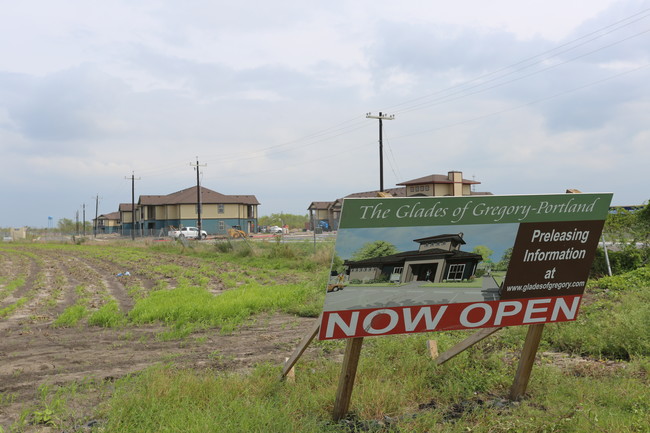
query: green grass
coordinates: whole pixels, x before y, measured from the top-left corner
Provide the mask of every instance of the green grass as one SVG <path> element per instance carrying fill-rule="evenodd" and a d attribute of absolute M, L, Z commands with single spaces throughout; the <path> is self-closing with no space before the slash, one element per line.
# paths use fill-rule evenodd
<path fill-rule="evenodd" d="M 250 377 L 234 374 L 209 374 L 167 367 L 151 370 L 132 380 L 119 383 L 115 396 L 115 402 L 119 401 L 120 407 L 112 404 L 109 409 L 109 420 L 105 427 L 107 431 L 170 432 L 199 433 L 212 432 L 316 432 L 325 431 L 326 423 L 316 418 L 296 419 L 295 413 L 317 408 L 303 406 L 297 410 L 296 405 L 299 401 L 288 402 L 286 398 L 293 394 L 283 392 L 284 385 L 277 381 L 277 371 L 260 366 Z"/>
<path fill-rule="evenodd" d="M 15 302 L 8 306 L 2 309 L 0 309 L 0 318 L 6 317 L 7 316 L 23 305 L 27 303 L 30 299 L 29 297 L 22 297 L 18 299 Z"/>
<path fill-rule="evenodd" d="M 341 423 L 333 423 L 331 418 L 341 362 L 328 358 L 333 354 L 342 353 L 343 341 L 314 342 L 312 346 L 322 354 L 312 360 L 301 359 L 296 368 L 296 383 L 277 382 L 280 366 L 260 365 L 249 375 L 176 369 L 170 366 L 151 369 L 138 377 L 120 382 L 104 413 L 108 431 L 140 432 L 171 431 L 182 427 L 187 432 L 222 431 L 280 432 L 291 431 L 320 432 L 382 431 L 401 432 L 645 432 L 650 424 L 650 355 L 647 351 L 650 336 L 647 330 L 649 280 L 644 269 L 613 281 L 603 279 L 602 286 L 593 286 L 589 295 L 595 301 L 583 309 L 584 320 L 547 326 L 540 350 L 563 350 L 592 357 L 572 362 L 558 362 L 555 357 L 539 355 L 524 401 L 514 403 L 507 400 L 526 327 L 509 328 L 466 351 L 442 366 L 435 366 L 428 356 L 425 343 L 428 338 L 436 339 L 441 350 L 451 347 L 471 332 L 446 332 L 365 339 L 348 419 Z M 601 360 L 606 354 L 621 360 L 611 364 Z"/>
<path fill-rule="evenodd" d="M 439 367 L 432 362 L 425 347 L 427 339 L 436 339 L 441 352 L 472 334 L 468 331 L 365 338 L 348 418 L 339 424 L 331 421 L 345 341 L 312 342 L 309 353 L 297 362 L 295 383 L 279 382 L 280 363 L 258 365 L 245 374 L 219 370 L 221 354 L 216 351 L 205 359 L 210 368 L 185 370 L 176 366 L 173 354 L 164 364 L 100 387 L 105 402 L 81 415 L 70 415 L 73 400 L 53 388 L 45 391 L 40 405 L 26 409 L 23 419 L 11 431 L 40 427 L 69 432 L 91 419 L 100 421 L 96 431 L 133 433 L 160 432 L 396 432 L 646 432 L 650 421 L 650 269 L 646 267 L 630 273 L 589 283 L 586 304 L 575 322 L 546 325 L 539 354 L 525 398 L 520 403 L 507 400 L 527 327 L 506 328 Z M 65 312 L 67 323 L 78 323 L 86 317 L 90 326 L 121 327 L 161 321 L 168 327 L 157 337 L 162 340 L 187 338 L 195 330 L 213 327 L 229 332 L 259 313 L 280 312 L 316 316 L 322 308 L 329 252 L 325 247 L 314 252 L 311 245 L 286 246 L 274 243 L 251 248 L 235 243 L 223 253 L 214 245 L 131 247 L 64 246 L 79 254 L 99 260 L 111 260 L 125 270 L 132 260 L 142 264 L 143 273 L 161 283 L 153 290 L 133 289 L 135 306 L 127 315 L 120 312 L 116 301 L 108 301 L 95 311 L 88 311 L 83 290 L 78 288 L 78 304 Z M 194 259 L 194 269 L 186 269 L 171 261 L 179 256 Z M 208 286 L 216 280 L 229 289 L 214 295 Z M 575 360 L 543 353 L 558 352 L 586 357 Z M 29 426 L 37 420 L 41 426 Z"/>
<path fill-rule="evenodd" d="M 88 318 L 88 324 L 92 326 L 97 326 L 109 328 L 114 328 L 126 324 L 126 316 L 119 311 L 119 306 L 115 300 L 111 300 L 103 305 L 96 311 L 91 314 Z"/>
<path fill-rule="evenodd" d="M 546 325 L 544 340 L 555 350 L 599 358 L 619 359 L 628 360 L 635 356 L 650 356 L 650 265 L 622 275 L 604 278 L 588 287 L 588 296 L 593 302 L 582 308 L 577 320 L 571 323 Z"/>
<path fill-rule="evenodd" d="M 54 327 L 70 327 L 77 326 L 81 320 L 88 316 L 89 312 L 88 308 L 89 300 L 87 292 L 87 288 L 83 285 L 77 285 L 74 290 L 77 297 L 75 304 L 68 307 L 60 314 L 54 322 Z"/>
<path fill-rule="evenodd" d="M 0 291 L 0 299 L 4 298 L 12 293 L 16 290 L 21 287 L 25 284 L 25 276 L 20 276 L 8 282 Z"/>
<path fill-rule="evenodd" d="M 88 315 L 87 307 L 83 305 L 74 305 L 65 309 L 63 313 L 60 314 L 54 322 L 54 326 L 59 327 L 72 327 L 77 325 L 82 319 Z"/>
<path fill-rule="evenodd" d="M 310 361 L 303 360 L 298 364 L 295 383 L 278 382 L 280 367 L 263 364 L 248 375 L 180 369 L 169 366 L 150 369 L 141 375 L 121 381 L 102 415 L 108 431 L 133 432 L 210 432 L 215 431 L 268 432 L 339 432 L 362 431 L 429 432 L 588 432 L 593 431 L 644 432 L 650 415 L 650 402 L 647 398 L 647 384 L 637 378 L 649 371 L 638 363 L 631 363 L 627 369 L 566 372 L 551 363 L 536 366 L 530 386 L 529 398 L 519 403 L 509 402 L 506 398 L 515 367 L 504 362 L 500 354 L 487 352 L 483 346 L 471 353 L 467 352 L 445 365 L 437 367 L 427 358 L 423 336 L 399 336 L 365 340 L 348 419 L 342 423 L 334 423 L 331 418 L 340 364 L 323 358 Z M 455 341 L 452 335 L 446 335 L 440 341 Z M 391 425 L 391 430 L 380 427 L 382 423 Z"/>
<path fill-rule="evenodd" d="M 300 312 L 304 315 L 318 316 L 322 303 L 317 310 L 315 302 L 310 302 L 310 298 L 319 298 L 316 294 L 317 288 L 301 284 L 292 284 L 265 286 L 249 283 L 216 296 L 199 287 L 190 286 L 178 287 L 172 290 L 161 290 L 153 292 L 146 298 L 138 300 L 128 317 L 132 323 L 139 324 L 158 321 L 179 327 L 190 324 L 220 328 L 225 331 L 230 331 L 254 314 L 279 311 Z"/>

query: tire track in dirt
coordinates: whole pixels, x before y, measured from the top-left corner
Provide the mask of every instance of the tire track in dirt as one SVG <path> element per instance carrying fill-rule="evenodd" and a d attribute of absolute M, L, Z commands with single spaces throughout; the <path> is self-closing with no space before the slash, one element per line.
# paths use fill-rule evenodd
<path fill-rule="evenodd" d="M 126 314 L 133 308 L 134 301 L 127 291 L 124 285 L 118 278 L 117 266 L 106 263 L 97 259 L 79 256 L 75 256 L 78 265 L 84 267 L 90 275 L 94 276 L 90 279 L 94 284 L 105 288 L 112 299 L 115 299 L 121 311 Z M 131 277 L 122 277 L 126 279 Z"/>
<path fill-rule="evenodd" d="M 19 300 L 21 296 L 26 296 L 30 299 L 24 304 L 17 308 L 0 322 L 0 330 L 9 329 L 20 329 L 24 327 L 28 327 L 37 322 L 52 322 L 54 313 L 53 307 L 50 303 L 49 298 L 56 294 L 57 280 L 57 275 L 61 275 L 58 267 L 43 255 L 40 255 L 38 260 L 31 258 L 31 262 L 29 274 L 19 293 L 16 293 L 14 297 Z M 58 302 L 57 299 L 52 302 Z"/>
<path fill-rule="evenodd" d="M 58 268 L 64 276 L 67 283 L 64 290 L 62 299 L 57 303 L 55 309 L 54 307 L 55 318 L 61 314 L 69 307 L 75 305 L 78 297 L 76 290 L 77 287 L 82 284 L 70 271 L 70 266 L 62 260 L 49 258 L 53 260 Z"/>
<path fill-rule="evenodd" d="M 153 267 L 172 261 L 176 264 L 197 268 L 206 262 L 201 259 L 158 257 L 152 257 L 142 264 L 134 263 L 128 280 L 118 279 L 117 274 L 126 270 L 123 266 L 94 256 L 79 249 L 49 249 L 26 246 L 4 256 L 1 266 L 20 264 L 24 268 L 29 267 L 29 275 L 21 293 L 28 293 L 30 287 L 38 292 L 33 300 L 19 308 L 21 314 L 12 314 L 0 320 L 0 394 L 4 399 L 0 405 L 0 425 L 6 432 L 25 410 L 35 410 L 40 400 L 39 385 L 61 386 L 92 381 L 99 383 L 109 382 L 153 365 L 170 362 L 180 367 L 213 369 L 231 371 L 245 371 L 260 362 L 270 362 L 280 366 L 317 319 L 281 314 L 257 316 L 232 334 L 222 335 L 218 329 L 199 331 L 182 340 L 162 341 L 157 336 L 170 329 L 158 324 L 128 325 L 122 328 L 104 328 L 89 326 L 84 320 L 77 326 L 68 328 L 51 326 L 58 314 L 77 301 L 76 287 L 83 284 L 94 287 L 99 293 L 121 299 L 120 305 L 127 313 L 134 302 L 127 289 L 132 283 L 147 285 L 150 291 L 155 286 Z M 89 401 L 80 411 L 88 416 L 93 415 L 95 402 Z M 208 286 L 217 288 L 221 281 L 213 275 Z M 306 353 L 307 357 L 320 353 L 320 349 L 312 347 Z M 29 259 L 21 251 L 35 254 L 36 259 Z M 222 266 L 215 264 L 220 273 Z M 58 289 L 56 296 L 51 293 Z"/>
<path fill-rule="evenodd" d="M 80 286 L 84 288 L 85 294 L 89 296 L 89 300 L 87 306 L 89 310 L 96 310 L 106 303 L 110 299 L 114 299 L 122 312 L 128 313 L 135 303 L 128 294 L 125 288 L 116 278 L 110 277 L 105 277 L 103 272 L 97 271 L 97 265 L 88 259 L 74 255 L 70 255 L 65 263 L 60 263 L 70 281 L 69 289 L 66 295 L 66 301 L 60 307 L 62 312 L 68 307 L 75 304 L 80 296 L 75 289 Z"/>
<path fill-rule="evenodd" d="M 79 260 L 85 261 L 87 265 L 94 269 L 98 269 L 102 275 L 113 296 L 121 307 L 121 310 L 126 313 L 131 310 L 135 302 L 134 297 L 129 292 L 133 291 L 138 297 L 138 291 L 141 296 L 152 291 L 157 284 L 157 280 L 147 277 L 140 270 L 140 263 L 134 262 L 127 266 L 109 258 L 85 257 L 77 256 Z M 117 276 L 120 274 L 124 274 L 127 270 L 130 276 Z M 171 286 L 175 286 L 175 280 Z"/>
<path fill-rule="evenodd" d="M 0 408 L 0 426 L 8 426 L 15 422 L 21 411 L 37 404 L 39 398 L 38 387 L 43 384 L 58 386 L 64 386 L 71 383 L 89 381 L 109 382 L 129 374 L 138 372 L 152 365 L 171 362 L 180 367 L 212 369 L 234 371 L 245 371 L 261 362 L 270 362 L 280 366 L 317 319 L 301 318 L 288 315 L 262 316 L 233 334 L 223 335 L 217 330 L 208 330 L 193 334 L 191 338 L 180 341 L 158 341 L 155 336 L 164 330 L 161 326 L 153 325 L 118 330 L 86 327 L 52 329 L 45 325 L 34 326 L 29 331 L 1 330 L 2 350 L 0 354 L 0 393 L 12 396 L 17 403 Z M 319 349 L 311 347 L 305 356 L 312 357 L 319 353 Z M 90 406 L 86 409 L 90 415 L 94 407 Z"/>
<path fill-rule="evenodd" d="M 0 303 L 0 311 L 14 304 L 23 297 L 29 295 L 33 288 L 34 282 L 39 271 L 40 267 L 35 259 L 19 253 L 12 255 L 12 258 L 19 257 L 18 264 L 12 260 L 9 260 L 12 262 L 11 266 L 16 268 L 17 272 L 13 275 L 15 279 L 22 274 L 26 275 L 24 284 L 16 288 L 16 290 L 6 296 Z M 23 309 L 24 305 L 22 307 L 17 309 L 10 313 L 10 316 L 16 315 L 19 311 Z"/>

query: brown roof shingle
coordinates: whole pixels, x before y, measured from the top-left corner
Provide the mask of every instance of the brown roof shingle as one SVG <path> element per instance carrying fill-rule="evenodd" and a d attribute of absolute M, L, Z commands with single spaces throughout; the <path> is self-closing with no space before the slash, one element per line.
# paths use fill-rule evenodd
<path fill-rule="evenodd" d="M 140 196 L 139 204 L 144 205 L 186 204 L 197 204 L 197 187 L 193 186 L 167 195 L 146 195 Z M 260 204 L 254 195 L 225 195 L 201 186 L 201 202 L 204 204 L 230 204 L 235 203 L 251 205 L 258 205 Z"/>
<path fill-rule="evenodd" d="M 442 184 L 449 184 L 454 182 L 450 179 L 448 175 L 433 174 L 433 175 L 426 176 L 396 184 L 399 185 L 403 185 L 407 186 L 410 185 L 431 183 Z M 479 184 L 482 182 L 480 182 L 466 179 L 462 179 L 462 183 L 466 185 Z"/>

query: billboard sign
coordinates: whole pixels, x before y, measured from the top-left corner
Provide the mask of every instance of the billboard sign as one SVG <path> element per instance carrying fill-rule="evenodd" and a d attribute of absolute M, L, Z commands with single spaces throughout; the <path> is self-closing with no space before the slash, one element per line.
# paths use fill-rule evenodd
<path fill-rule="evenodd" d="M 612 198 L 612 194 L 555 194 L 549 195 L 438 197 L 381 198 L 344 199 L 330 280 L 327 290 L 319 334 L 319 339 L 331 339 L 446 330 L 522 325 L 575 320 L 590 268 Z"/>

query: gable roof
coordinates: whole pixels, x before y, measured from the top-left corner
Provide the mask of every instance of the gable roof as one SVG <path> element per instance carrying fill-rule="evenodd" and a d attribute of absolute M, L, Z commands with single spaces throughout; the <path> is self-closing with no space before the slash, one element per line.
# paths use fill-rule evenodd
<path fill-rule="evenodd" d="M 132 204 L 130 203 L 120 203 L 118 208 L 118 212 L 131 212 L 132 210 Z M 137 204 L 136 202 L 135 207 L 137 210 Z"/>
<path fill-rule="evenodd" d="M 448 175 L 432 174 L 433 175 L 426 176 L 396 184 L 399 185 L 404 185 L 404 186 L 420 184 L 452 184 L 454 183 L 452 179 L 450 179 Z M 481 182 L 466 179 L 462 179 L 462 184 L 467 185 L 480 184 Z"/>
<path fill-rule="evenodd" d="M 119 220 L 120 218 L 120 212 L 118 211 L 114 212 L 108 213 L 107 214 L 103 214 L 98 216 L 97 219 L 115 220 Z"/>
<path fill-rule="evenodd" d="M 335 202 L 330 202 L 320 201 L 318 202 L 312 202 L 308 208 L 308 210 L 324 210 L 329 209 L 329 207 Z"/>
<path fill-rule="evenodd" d="M 141 195 L 138 203 L 142 205 L 155 205 L 178 204 L 197 204 L 197 187 L 193 186 L 167 195 Z M 258 205 L 260 204 L 254 195 L 225 195 L 201 186 L 201 200 L 202 204 L 235 204 Z"/>
<path fill-rule="evenodd" d="M 414 242 L 420 243 L 432 241 L 437 241 L 452 240 L 457 242 L 463 245 L 467 243 L 463 240 L 462 233 L 458 234 L 445 234 L 416 239 L 414 239 Z"/>
<path fill-rule="evenodd" d="M 354 198 L 371 197 L 375 198 L 380 190 L 372 190 L 374 191 L 369 191 L 349 194 L 343 198 Z M 406 197 L 406 188 L 389 188 L 384 190 L 385 193 L 390 193 L 394 197 Z"/>
<path fill-rule="evenodd" d="M 479 254 L 457 250 L 452 251 L 436 248 L 423 251 L 415 250 L 402 252 L 395 254 L 386 256 L 367 259 L 357 261 L 351 260 L 345 260 L 344 265 L 365 266 L 378 266 L 382 265 L 403 263 L 409 260 L 420 260 L 446 258 L 446 260 L 463 259 L 468 259 L 481 261 L 483 257 Z"/>

